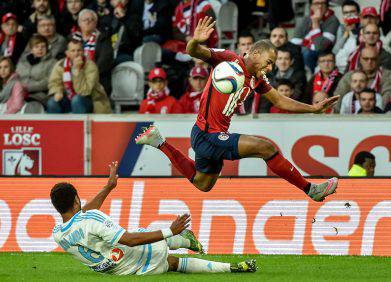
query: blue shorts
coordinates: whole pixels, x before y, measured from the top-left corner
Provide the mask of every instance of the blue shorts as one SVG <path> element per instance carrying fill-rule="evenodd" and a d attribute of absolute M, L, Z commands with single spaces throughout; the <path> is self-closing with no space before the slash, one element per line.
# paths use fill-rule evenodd
<path fill-rule="evenodd" d="M 241 134 L 232 133 L 232 134 L 223 132 L 219 133 L 208 133 L 203 131 L 196 125 L 194 125 L 191 134 L 191 145 L 195 153 L 195 164 L 196 170 L 204 173 L 219 174 L 223 166 L 223 160 L 234 160 L 239 159 L 238 146 L 238 142 Z"/>

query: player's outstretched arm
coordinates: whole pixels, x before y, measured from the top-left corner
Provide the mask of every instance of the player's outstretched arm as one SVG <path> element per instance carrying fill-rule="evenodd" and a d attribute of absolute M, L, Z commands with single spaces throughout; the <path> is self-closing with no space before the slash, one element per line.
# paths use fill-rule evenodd
<path fill-rule="evenodd" d="M 211 54 L 210 50 L 206 47 L 200 44 L 207 41 L 214 30 L 215 21 L 213 21 L 213 18 L 207 16 L 201 19 L 200 19 L 194 31 L 194 34 L 192 39 L 188 41 L 186 48 L 187 53 L 191 56 L 205 61 L 211 58 Z"/>
<path fill-rule="evenodd" d="M 178 216 L 176 220 L 171 224 L 170 228 L 160 230 L 151 232 L 137 232 L 133 233 L 125 232 L 122 236 L 118 242 L 121 244 L 126 245 L 130 247 L 157 242 L 169 237 L 176 235 L 180 233 L 188 227 L 190 222 L 190 215 L 186 214 Z"/>
<path fill-rule="evenodd" d="M 290 98 L 280 94 L 274 88 L 265 94 L 265 97 L 276 107 L 288 111 L 298 113 L 322 113 L 326 111 L 331 108 L 338 102 L 339 96 L 334 96 L 327 99 L 315 105 L 311 105 L 299 102 Z"/>
<path fill-rule="evenodd" d="M 107 183 L 103 188 L 95 197 L 85 204 L 83 208 L 82 207 L 83 212 L 93 209 L 99 209 L 109 194 L 117 185 L 118 176 L 117 173 L 118 163 L 117 161 L 110 163 L 109 168 L 110 172 L 109 177 Z"/>

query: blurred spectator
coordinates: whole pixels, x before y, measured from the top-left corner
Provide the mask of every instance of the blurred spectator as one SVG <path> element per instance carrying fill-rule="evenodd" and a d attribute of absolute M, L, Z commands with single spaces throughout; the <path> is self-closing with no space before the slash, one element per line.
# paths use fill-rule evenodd
<path fill-rule="evenodd" d="M 318 91 L 320 92 L 315 92 L 312 99 L 312 105 L 315 105 L 323 101 L 328 98 L 328 94 L 322 91 Z M 325 112 L 327 114 L 331 114 L 333 111 L 332 107 Z"/>
<path fill-rule="evenodd" d="M 47 16 L 54 15 L 52 11 L 51 6 L 49 2 L 49 0 L 32 0 L 32 6 L 34 9 L 34 11 L 25 21 L 23 25 L 23 34 L 26 40 L 28 41 L 33 34 L 37 32 L 37 26 L 38 20 L 42 18 L 43 16 Z"/>
<path fill-rule="evenodd" d="M 253 45 L 255 40 L 253 35 L 248 31 L 244 32 L 242 32 L 238 37 L 237 48 L 237 52 L 238 54 L 243 56 L 244 54 L 249 52 L 249 51 Z"/>
<path fill-rule="evenodd" d="M 271 32 L 270 39 L 273 45 L 278 49 L 285 49 L 289 51 L 294 61 L 293 68 L 298 71 L 302 71 L 304 75 L 304 65 L 303 58 L 301 50 L 301 47 L 288 41 L 288 36 L 287 32 L 284 28 L 280 27 L 275 27 Z"/>
<path fill-rule="evenodd" d="M 181 0 L 176 7 L 175 12 L 173 19 L 173 34 L 174 40 L 170 40 L 164 44 L 164 48 L 169 50 L 175 53 L 185 53 L 186 46 L 186 42 L 190 39 L 199 20 L 207 16 L 211 17 L 215 19 L 216 17 L 211 4 L 210 4 L 209 0 Z M 217 47 L 218 38 L 216 28 L 211 35 L 206 43 L 207 47 Z"/>
<path fill-rule="evenodd" d="M 132 5 L 127 3 L 127 1 L 121 2 L 111 1 L 114 6 L 114 17 L 112 26 L 113 30 L 112 40 L 114 52 L 115 65 L 119 64 L 123 62 L 133 60 L 133 54 L 136 48 L 142 44 L 142 24 L 135 10 Z"/>
<path fill-rule="evenodd" d="M 319 54 L 318 62 L 319 66 L 319 70 L 310 80 L 307 85 L 305 96 L 303 99 L 304 102 L 310 103 L 313 99 L 314 93 L 318 92 L 322 92 L 326 93 L 329 97 L 334 96 L 334 92 L 342 76 L 336 67 L 335 62 L 335 58 L 334 54 L 330 52 Z"/>
<path fill-rule="evenodd" d="M 113 64 L 113 50 L 110 38 L 107 34 L 102 33 L 97 30 L 97 22 L 98 18 L 96 13 L 89 9 L 83 9 L 79 14 L 78 18 L 78 22 L 81 35 L 81 38 L 83 42 L 84 53 L 86 57 L 94 61 L 98 67 L 100 78 L 100 82 L 106 90 L 106 93 L 111 93 L 111 72 Z"/>
<path fill-rule="evenodd" d="M 149 72 L 148 80 L 149 78 L 148 86 L 149 84 L 149 89 L 147 93 L 147 98 L 142 101 L 140 105 L 139 114 L 163 114 L 182 113 L 183 111 L 180 104 L 174 97 L 170 96 L 170 92 L 167 86 L 167 75 L 163 68 L 155 68 Z"/>
<path fill-rule="evenodd" d="M 277 84 L 276 87 L 278 93 L 287 97 L 291 99 L 294 94 L 294 85 L 290 80 L 286 79 L 280 79 Z M 283 110 L 278 108 L 274 106 L 271 106 L 270 111 L 270 113 L 290 113 L 289 111 Z"/>
<path fill-rule="evenodd" d="M 48 42 L 48 52 L 51 54 L 52 58 L 59 59 L 63 58 L 65 55 L 66 45 L 66 41 L 64 37 L 56 32 L 55 22 L 55 18 L 52 16 L 44 16 L 38 20 L 37 29 L 37 33 L 42 36 L 46 38 Z M 24 51 L 23 56 L 28 54 L 30 51 L 29 45 L 27 45 Z"/>
<path fill-rule="evenodd" d="M 49 96 L 51 96 L 47 104 L 47 109 L 48 113 L 65 113 L 69 112 L 76 113 L 89 113 L 93 111 L 95 113 L 111 113 L 110 102 L 102 86 L 99 82 L 99 75 L 97 67 L 95 63 L 84 56 L 83 45 L 81 41 L 72 40 L 67 44 L 66 58 L 57 62 L 54 67 L 49 79 Z"/>
<path fill-rule="evenodd" d="M 349 70 L 354 70 L 360 67 L 359 63 L 359 59 L 360 53 L 363 48 L 370 47 L 376 47 L 380 55 L 379 60 L 380 65 L 386 68 L 391 69 L 391 54 L 386 51 L 382 48 L 382 41 L 380 41 L 380 32 L 379 27 L 375 24 L 370 23 L 363 27 L 362 33 L 362 41 L 356 50 L 350 55 L 349 60 Z"/>
<path fill-rule="evenodd" d="M 375 156 L 371 153 L 366 151 L 361 151 L 355 156 L 354 160 L 354 164 L 349 171 L 348 176 L 353 177 L 373 177 L 374 175 L 376 164 Z"/>
<path fill-rule="evenodd" d="M 26 19 L 31 13 L 32 8 L 31 5 L 31 0 L 1 0 L 0 3 L 0 17 L 1 17 L 7 13 L 11 13 L 15 15 L 19 19 Z"/>
<path fill-rule="evenodd" d="M 374 47 L 366 47 L 361 51 L 360 58 L 360 62 L 362 70 L 366 75 L 368 79 L 368 87 L 375 90 L 376 93 L 381 93 L 383 101 L 383 105 L 386 105 L 391 97 L 391 71 L 386 69 L 381 68 L 379 65 L 379 57 L 377 49 Z M 342 97 L 350 91 L 350 82 L 353 71 L 350 71 L 343 76 L 340 81 L 334 95 L 341 95 L 338 105 L 337 103 L 337 109 L 340 109 L 341 105 L 340 105 Z"/>
<path fill-rule="evenodd" d="M 0 37 L 0 56 L 10 57 L 15 66 L 25 47 L 25 41 L 21 33 L 17 32 L 18 26 L 17 20 L 15 15 L 11 13 L 6 13 L 2 18 L 1 30 Z"/>
<path fill-rule="evenodd" d="M 356 49 L 357 45 L 358 38 L 360 31 L 360 16 L 359 18 L 360 10 L 360 6 L 353 0 L 345 0 L 342 5 L 343 22 L 338 29 L 336 38 L 336 42 L 333 48 L 333 52 L 336 56 L 336 61 L 338 69 L 341 73 L 345 72 L 348 61 L 349 55 Z"/>
<path fill-rule="evenodd" d="M 199 108 L 201 96 L 204 89 L 207 83 L 208 78 L 209 74 L 208 70 L 204 67 L 200 66 L 195 66 L 190 70 L 189 85 L 188 90 L 182 95 L 179 101 L 184 113 L 190 113 L 195 114 L 199 112 Z"/>
<path fill-rule="evenodd" d="M 333 46 L 339 23 L 339 22 L 334 13 L 329 7 L 329 0 L 310 0 L 311 4 L 311 17 L 305 17 L 296 24 L 295 34 L 292 42 L 298 45 L 302 45 L 302 51 L 305 65 L 309 67 L 312 72 L 314 72 L 316 65 L 319 53 L 330 50 Z"/>
<path fill-rule="evenodd" d="M 368 25 L 369 24 L 373 24 L 378 25 L 379 23 L 379 18 L 375 7 L 371 6 L 369 6 L 362 9 L 360 21 L 361 26 L 364 27 Z"/>
<path fill-rule="evenodd" d="M 357 70 L 352 73 L 350 80 L 350 89 L 351 91 L 346 94 L 342 99 L 341 103 L 340 114 L 353 114 L 357 113 L 360 109 L 359 97 L 359 93 L 367 87 L 367 76 L 362 70 Z M 376 92 L 376 106 L 382 109 L 382 98 L 380 94 Z"/>
<path fill-rule="evenodd" d="M 16 71 L 19 75 L 21 81 L 25 86 L 31 99 L 38 101 L 44 105 L 46 105 L 48 94 L 47 96 L 48 88 L 48 81 L 52 68 L 56 62 L 55 60 L 48 51 L 48 43 L 45 37 L 37 34 L 32 36 L 29 42 L 29 49 L 31 50 L 26 56 L 26 54 L 21 57 L 17 65 Z"/>
<path fill-rule="evenodd" d="M 142 23 L 143 27 L 143 42 L 155 42 L 161 44 L 166 41 L 170 37 L 171 31 L 171 22 L 170 5 L 167 0 L 133 0 L 133 4 L 137 12 L 139 19 Z"/>
<path fill-rule="evenodd" d="M 277 52 L 276 67 L 272 75 L 271 81 L 272 86 L 277 87 L 277 82 L 281 79 L 287 79 L 291 81 L 294 86 L 294 91 L 290 97 L 295 100 L 299 100 L 302 96 L 306 79 L 303 73 L 299 71 L 295 71 L 292 66 L 295 63 L 289 51 L 285 49 L 279 49 Z"/>
<path fill-rule="evenodd" d="M 376 93 L 373 89 L 367 88 L 360 92 L 359 97 L 360 110 L 356 113 L 361 114 L 375 114 L 373 113 L 379 114 L 383 113 L 383 112 L 380 108 L 376 106 Z"/>
<path fill-rule="evenodd" d="M 110 2 L 106 0 L 94 0 L 87 8 L 92 10 L 97 14 L 98 18 L 98 23 L 97 27 L 100 32 L 108 34 L 111 34 L 112 30 L 113 12 L 112 6 L 108 3 Z"/>
<path fill-rule="evenodd" d="M 66 5 L 61 14 L 61 26 L 58 32 L 62 34 L 62 35 L 66 37 L 77 30 L 78 28 L 78 15 L 81 10 L 82 10 L 83 6 L 83 1 L 81 0 L 64 0 L 66 1 Z"/>
<path fill-rule="evenodd" d="M 15 71 L 14 66 L 10 58 L 6 57 L 0 57 L 0 114 L 14 114 L 19 112 L 22 108 L 24 104 L 24 98 L 26 94 L 18 75 Z"/>

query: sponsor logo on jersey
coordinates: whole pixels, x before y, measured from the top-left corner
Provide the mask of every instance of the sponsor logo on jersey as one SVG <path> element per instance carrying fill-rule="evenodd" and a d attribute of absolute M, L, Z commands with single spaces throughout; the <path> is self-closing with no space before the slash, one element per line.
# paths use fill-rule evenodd
<path fill-rule="evenodd" d="M 113 222 L 109 220 L 106 220 L 104 223 L 106 227 L 111 228 L 114 226 Z"/>
<path fill-rule="evenodd" d="M 115 248 L 111 250 L 111 258 L 112 258 L 114 262 L 119 262 L 117 261 L 121 260 L 124 255 L 123 251 L 122 250 L 118 248 Z"/>
<path fill-rule="evenodd" d="M 100 272 L 105 272 L 110 270 L 116 265 L 114 261 L 110 259 L 106 261 L 95 266 L 90 266 L 90 267 L 93 271 Z"/>
<path fill-rule="evenodd" d="M 218 135 L 218 139 L 222 141 L 225 141 L 229 139 L 229 135 L 223 132 L 222 132 Z"/>

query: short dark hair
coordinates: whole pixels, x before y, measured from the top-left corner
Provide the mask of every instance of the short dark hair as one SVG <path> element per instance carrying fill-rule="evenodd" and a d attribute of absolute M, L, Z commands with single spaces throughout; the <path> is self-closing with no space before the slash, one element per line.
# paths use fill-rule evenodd
<path fill-rule="evenodd" d="M 75 198 L 78 194 L 77 195 L 77 191 L 73 185 L 69 183 L 65 182 L 62 182 L 55 184 L 51 190 L 50 197 L 51 197 L 51 201 L 53 205 L 58 212 L 62 214 L 67 212 L 68 211 L 72 208 L 74 204 Z"/>
<path fill-rule="evenodd" d="M 280 52 L 289 53 L 291 60 L 293 59 L 292 53 L 291 52 L 288 48 L 284 47 L 280 48 L 277 48 L 277 52 Z"/>
<path fill-rule="evenodd" d="M 335 55 L 332 51 L 331 53 L 331 50 L 327 50 L 329 51 L 324 51 L 319 53 L 318 58 L 318 59 L 322 57 L 329 56 L 327 55 L 332 55 L 335 62 Z"/>
<path fill-rule="evenodd" d="M 352 0 L 345 0 L 342 4 L 341 6 L 342 10 L 344 6 L 355 6 L 357 10 L 358 13 L 360 13 L 360 6 L 356 1 Z"/>
<path fill-rule="evenodd" d="M 244 37 L 251 37 L 254 43 L 255 41 L 255 39 L 252 33 L 248 30 L 245 30 L 241 32 L 240 34 L 239 32 L 238 39 L 239 42 L 239 38 Z"/>
<path fill-rule="evenodd" d="M 277 88 L 282 85 L 286 85 L 287 86 L 291 89 L 294 89 L 294 85 L 291 80 L 283 78 L 277 80 L 276 88 Z"/>
<path fill-rule="evenodd" d="M 329 5 L 329 0 L 326 0 L 327 8 Z M 313 0 L 309 0 L 310 4 L 312 4 Z"/>
<path fill-rule="evenodd" d="M 375 98 L 376 98 L 376 91 L 373 89 L 369 88 L 365 88 L 358 94 L 361 95 L 363 93 L 372 93 Z"/>
<path fill-rule="evenodd" d="M 267 39 L 263 39 L 255 42 L 249 52 L 249 53 L 253 53 L 255 50 L 259 50 L 260 52 L 272 50 L 276 53 L 276 51 L 277 51 L 275 47 L 271 42 L 271 41 Z"/>
<path fill-rule="evenodd" d="M 366 159 L 370 159 L 375 160 L 375 156 L 371 153 L 367 151 L 361 151 L 355 156 L 354 160 L 354 164 L 362 165 L 365 161 Z"/>
<path fill-rule="evenodd" d="M 28 43 L 30 49 L 31 49 L 38 44 L 43 43 L 45 44 L 47 50 L 49 44 L 47 39 L 43 36 L 38 34 L 34 34 L 30 39 Z"/>

